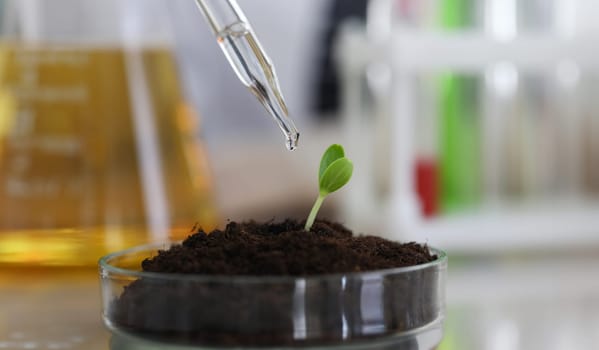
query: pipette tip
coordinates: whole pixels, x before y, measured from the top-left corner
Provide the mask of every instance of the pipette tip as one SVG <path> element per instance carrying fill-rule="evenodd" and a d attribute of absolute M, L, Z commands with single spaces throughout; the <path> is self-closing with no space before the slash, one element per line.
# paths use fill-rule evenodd
<path fill-rule="evenodd" d="M 294 133 L 287 134 L 286 146 L 289 151 L 293 151 L 297 149 L 298 145 L 299 138 L 300 134 L 296 132 Z"/>

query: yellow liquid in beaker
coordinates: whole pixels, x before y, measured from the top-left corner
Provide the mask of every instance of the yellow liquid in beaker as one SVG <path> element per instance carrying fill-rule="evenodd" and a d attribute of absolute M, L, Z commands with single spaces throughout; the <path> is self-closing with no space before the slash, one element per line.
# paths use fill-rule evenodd
<path fill-rule="evenodd" d="M 184 100 L 175 61 L 169 49 L 162 47 L 150 47 L 134 52 L 115 47 L 39 46 L 24 46 L 17 43 L 0 43 L 0 264 L 69 266 L 94 265 L 99 257 L 108 252 L 155 240 L 182 239 L 196 223 L 209 230 L 217 224 L 209 170 L 203 148 L 197 138 L 197 120 Z"/>

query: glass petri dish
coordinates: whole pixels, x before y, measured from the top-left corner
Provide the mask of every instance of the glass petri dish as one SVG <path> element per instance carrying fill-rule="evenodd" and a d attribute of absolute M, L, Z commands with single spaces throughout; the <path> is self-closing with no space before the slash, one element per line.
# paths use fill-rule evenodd
<path fill-rule="evenodd" d="M 445 283 L 447 267 L 447 256 L 442 250 L 430 248 L 437 257 L 434 261 L 416 266 L 356 273 L 322 275 L 302 277 L 276 276 L 224 276 L 141 272 L 141 262 L 176 243 L 164 243 L 141 246 L 105 256 L 98 262 L 102 291 L 104 322 L 113 335 L 111 346 L 113 350 L 155 349 L 264 348 L 305 348 L 400 349 L 433 349 L 441 340 L 445 306 Z"/>

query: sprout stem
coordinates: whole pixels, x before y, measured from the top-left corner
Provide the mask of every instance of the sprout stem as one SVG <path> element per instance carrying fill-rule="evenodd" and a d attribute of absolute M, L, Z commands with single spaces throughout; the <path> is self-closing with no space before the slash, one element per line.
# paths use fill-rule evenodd
<path fill-rule="evenodd" d="M 305 230 L 309 232 L 315 220 L 317 214 L 326 196 L 326 193 L 324 196 L 321 192 L 318 197 L 313 206 L 305 225 Z"/>

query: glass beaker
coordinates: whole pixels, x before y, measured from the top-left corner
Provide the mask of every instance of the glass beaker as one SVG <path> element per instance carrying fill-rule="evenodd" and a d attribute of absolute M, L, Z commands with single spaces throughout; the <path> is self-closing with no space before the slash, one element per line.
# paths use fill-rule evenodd
<path fill-rule="evenodd" d="M 0 266 L 95 266 L 97 259 L 106 252 L 146 242 L 179 239 L 195 224 L 208 228 L 215 226 L 217 219 L 208 164 L 203 147 L 197 137 L 198 120 L 186 96 L 179 69 L 167 1 L 143 0 L 54 0 L 5 0 L 0 5 Z"/>

